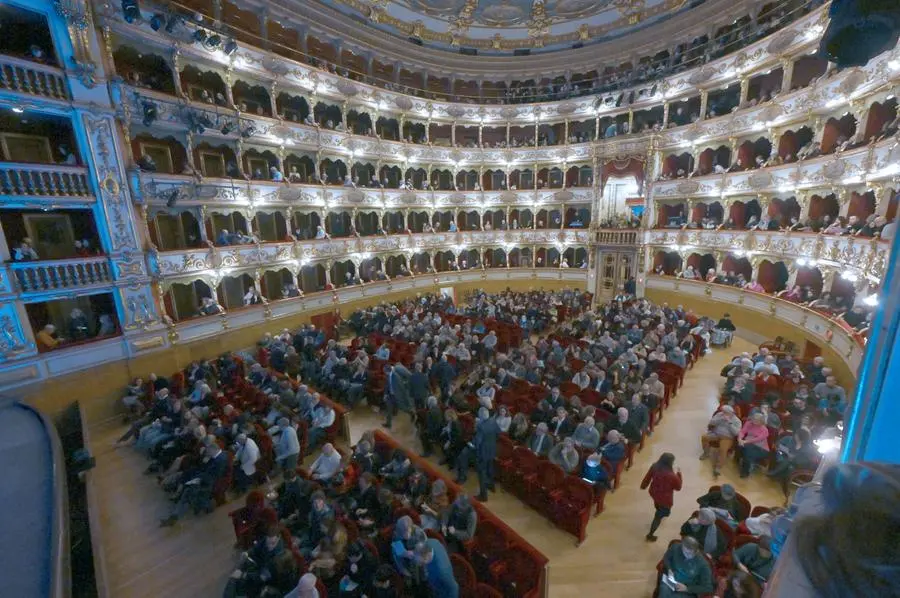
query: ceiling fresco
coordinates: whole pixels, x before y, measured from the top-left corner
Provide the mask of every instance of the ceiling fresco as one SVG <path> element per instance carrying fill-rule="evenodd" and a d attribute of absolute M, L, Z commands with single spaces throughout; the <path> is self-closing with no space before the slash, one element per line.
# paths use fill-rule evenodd
<path fill-rule="evenodd" d="M 701 2 L 684 0 L 316 0 L 343 13 L 357 22 L 403 38 L 416 38 L 428 46 L 456 51 L 460 48 L 473 48 L 482 53 L 502 53 L 522 49 L 539 49 L 545 51 L 609 39 L 666 18 Z"/>

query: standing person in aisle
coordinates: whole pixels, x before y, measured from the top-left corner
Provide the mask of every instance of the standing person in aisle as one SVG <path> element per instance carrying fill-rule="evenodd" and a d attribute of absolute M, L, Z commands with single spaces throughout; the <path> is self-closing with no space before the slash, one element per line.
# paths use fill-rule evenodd
<path fill-rule="evenodd" d="M 649 489 L 649 493 L 654 502 L 655 513 L 650 530 L 646 537 L 647 541 L 654 542 L 658 539 L 655 533 L 664 518 L 669 517 L 674 501 L 674 492 L 682 489 L 682 475 L 680 469 L 673 469 L 675 458 L 673 454 L 667 452 L 662 455 L 657 462 L 650 467 L 640 485 L 641 489 Z"/>

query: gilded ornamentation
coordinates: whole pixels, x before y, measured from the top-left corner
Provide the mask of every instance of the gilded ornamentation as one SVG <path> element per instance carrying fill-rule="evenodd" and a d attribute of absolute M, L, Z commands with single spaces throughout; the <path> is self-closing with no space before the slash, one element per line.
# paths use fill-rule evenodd
<path fill-rule="evenodd" d="M 15 319 L 5 314 L 0 317 L 0 363 L 29 351 L 29 345 L 25 343 L 23 337 Z M 33 343 L 31 347 L 33 350 Z"/>

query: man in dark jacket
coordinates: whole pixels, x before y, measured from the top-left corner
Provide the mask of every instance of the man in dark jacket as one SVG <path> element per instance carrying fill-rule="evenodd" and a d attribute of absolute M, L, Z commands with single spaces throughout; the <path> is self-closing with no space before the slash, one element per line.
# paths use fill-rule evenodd
<path fill-rule="evenodd" d="M 159 523 L 161 527 L 173 526 L 184 513 L 190 505 L 196 510 L 203 508 L 208 508 L 212 498 L 212 493 L 216 482 L 226 475 L 228 467 L 228 456 L 216 443 L 205 448 L 207 459 L 194 475 L 185 482 L 181 496 L 175 506 L 171 515 Z"/>
<path fill-rule="evenodd" d="M 446 401 L 450 398 L 452 382 L 456 377 L 456 370 L 449 362 L 445 353 L 438 362 L 433 367 L 432 374 L 437 382 L 441 392 L 441 399 Z"/>
<path fill-rule="evenodd" d="M 444 424 L 444 415 L 440 408 L 436 397 L 430 395 L 426 400 L 426 405 L 427 411 L 420 431 L 421 439 L 424 451 L 422 457 L 429 457 L 433 452 L 433 446 L 440 443 L 440 437 Z"/>
<path fill-rule="evenodd" d="M 477 499 L 484 502 L 488 499 L 488 491 L 495 491 L 494 472 L 494 466 L 497 450 L 497 443 L 500 432 L 496 419 L 491 417 L 487 409 L 482 407 L 478 412 L 478 419 L 473 443 L 475 451 L 476 468 L 479 480 L 479 492 Z"/>
<path fill-rule="evenodd" d="M 409 390 L 413 404 L 415 409 L 421 409 L 425 407 L 425 398 L 429 395 L 430 385 L 428 378 L 423 372 L 422 363 L 415 363 L 414 370 L 409 379 Z"/>

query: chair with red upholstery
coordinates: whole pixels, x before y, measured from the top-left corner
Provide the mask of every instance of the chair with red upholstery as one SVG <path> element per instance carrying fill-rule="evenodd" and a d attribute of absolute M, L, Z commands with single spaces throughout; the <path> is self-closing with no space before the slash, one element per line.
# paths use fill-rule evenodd
<path fill-rule="evenodd" d="M 516 446 L 513 452 L 513 462 L 512 467 L 505 476 L 507 485 L 510 492 L 515 495 L 521 497 L 526 495 L 528 491 L 528 482 L 536 473 L 540 459 L 524 446 Z"/>
<path fill-rule="evenodd" d="M 485 583 L 478 583 L 476 586 L 476 595 L 479 598 L 504 598 L 502 594 L 497 590 L 489 585 Z"/>
<path fill-rule="evenodd" d="M 221 506 L 227 502 L 226 492 L 231 487 L 233 478 L 233 466 L 234 456 L 232 452 L 227 451 L 227 464 L 225 474 L 214 483 L 212 490 L 212 496 L 215 506 Z"/>
<path fill-rule="evenodd" d="M 260 527 L 265 509 L 265 497 L 262 491 L 254 490 L 247 494 L 245 501 L 245 506 L 228 513 L 232 521 L 236 539 L 235 546 L 245 550 L 249 548 L 256 540 L 262 530 Z"/>
<path fill-rule="evenodd" d="M 459 586 L 459 594 L 460 598 L 477 598 L 476 589 L 477 580 L 475 571 L 470 563 L 461 556 L 455 553 L 450 555 L 450 560 L 454 576 Z"/>
<path fill-rule="evenodd" d="M 562 395 L 566 397 L 571 397 L 576 395 L 580 392 L 581 388 L 576 384 L 572 382 L 562 382 L 559 387 Z"/>
<path fill-rule="evenodd" d="M 430 529 L 426 529 L 425 533 L 428 538 L 432 538 L 438 540 L 446 549 L 447 545 L 446 540 L 442 533 L 436 530 Z"/>
<path fill-rule="evenodd" d="M 533 508 L 549 516 L 552 512 L 551 505 L 554 491 L 562 484 L 566 477 L 566 473 L 558 466 L 546 460 L 539 460 L 534 477 L 527 483 L 525 496 L 520 497 Z"/>
<path fill-rule="evenodd" d="M 592 509 L 594 502 L 594 493 L 593 488 L 582 480 L 573 476 L 566 476 L 557 489 L 551 492 L 549 504 L 551 508 L 552 520 L 561 528 L 576 536 L 577 540 L 576 545 L 580 545 L 586 537 L 586 528 L 591 516 Z"/>
<path fill-rule="evenodd" d="M 495 581 L 494 586 L 506 596 L 513 596 L 521 598 L 537 598 L 541 591 L 539 584 L 541 573 L 543 566 L 537 563 L 533 554 L 518 544 L 512 544 L 502 555 L 501 559 L 494 563 L 491 568 L 491 577 Z"/>
<path fill-rule="evenodd" d="M 595 517 L 601 513 L 605 508 L 604 503 L 607 492 L 607 487 L 595 483 L 594 488 L 594 500 L 596 507 L 594 515 Z M 606 460 L 602 460 L 601 465 L 606 471 L 607 475 L 607 479 L 612 480 L 614 477 L 614 473 L 610 463 Z"/>
<path fill-rule="evenodd" d="M 468 550 L 468 556 L 477 574 L 478 579 L 488 579 L 491 565 L 498 560 L 508 547 L 509 543 L 506 533 L 491 520 L 479 521 L 471 544 Z"/>
<path fill-rule="evenodd" d="M 619 487 L 621 475 L 625 465 L 625 461 L 624 459 L 618 462 L 617 466 L 613 466 L 604 456 L 602 463 L 606 464 L 612 472 L 612 475 L 610 479 L 610 484 L 613 490 Z"/>
<path fill-rule="evenodd" d="M 499 435 L 497 445 L 497 454 L 495 462 L 495 468 L 498 480 L 502 484 L 506 480 L 509 469 L 513 465 L 515 445 L 511 439 L 505 435 Z"/>

